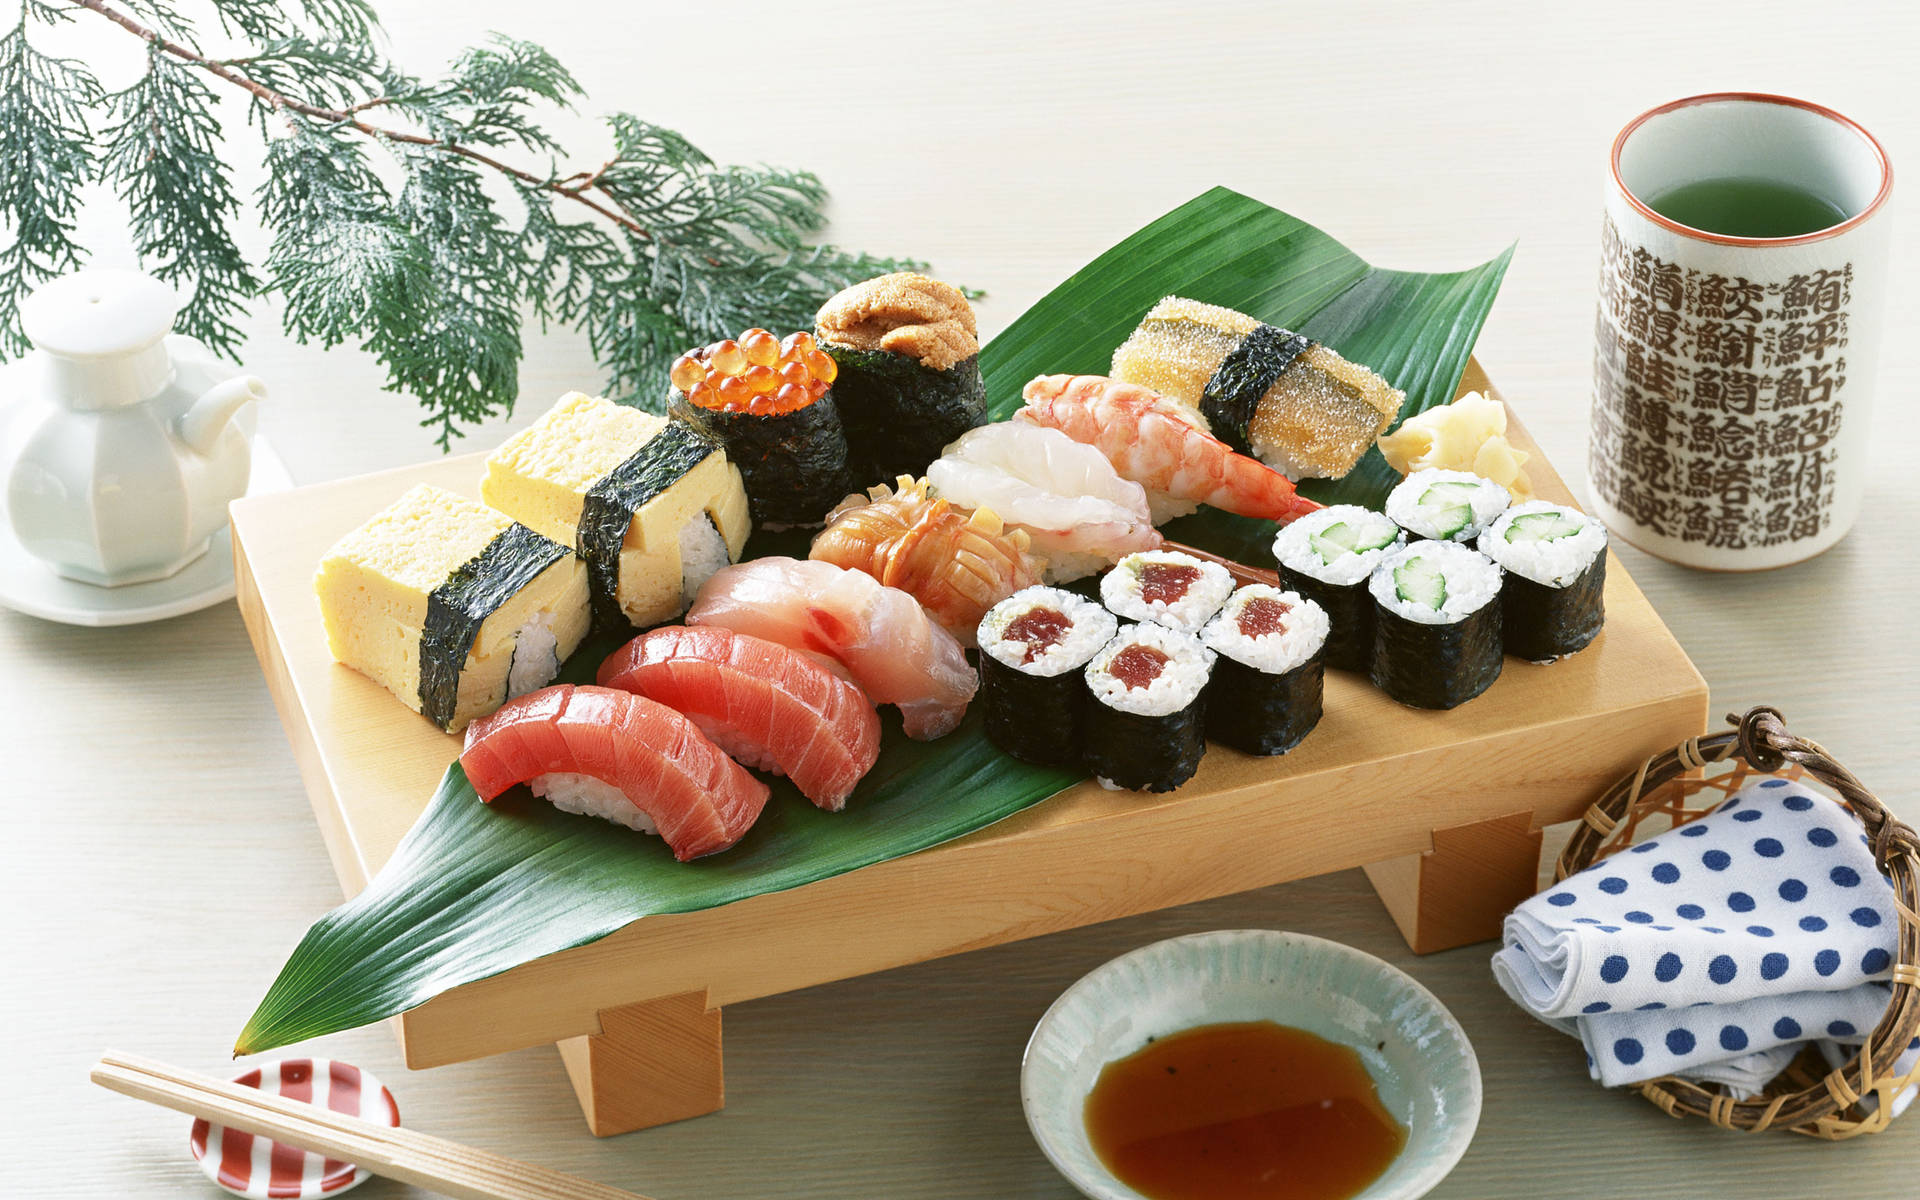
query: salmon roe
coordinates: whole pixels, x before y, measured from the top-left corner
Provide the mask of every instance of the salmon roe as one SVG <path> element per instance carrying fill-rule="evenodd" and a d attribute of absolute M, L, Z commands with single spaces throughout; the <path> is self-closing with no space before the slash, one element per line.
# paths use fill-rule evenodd
<path fill-rule="evenodd" d="M 808 407 L 826 394 L 837 374 L 837 363 L 818 347 L 811 333 L 799 331 L 778 340 L 767 329 L 748 329 L 736 339 L 728 339 L 682 354 L 670 368 L 670 382 L 696 406 L 712 410 L 769 415 L 789 413 Z"/>

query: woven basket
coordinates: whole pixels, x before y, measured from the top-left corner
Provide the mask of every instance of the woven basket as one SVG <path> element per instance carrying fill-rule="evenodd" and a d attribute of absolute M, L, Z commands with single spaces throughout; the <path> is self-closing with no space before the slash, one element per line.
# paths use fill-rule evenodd
<path fill-rule="evenodd" d="M 1734 794 L 1753 773 L 1812 777 L 1833 789 L 1864 829 L 1880 870 L 1891 880 L 1900 917 L 1890 1006 L 1853 1059 L 1835 1069 L 1810 1045 L 1760 1096 L 1740 1101 L 1715 1088 L 1669 1076 L 1639 1085 L 1638 1092 L 1671 1116 L 1700 1116 L 1723 1128 L 1751 1131 L 1784 1130 L 1835 1141 L 1879 1131 L 1891 1122 L 1893 1097 L 1920 1080 L 1920 1068 L 1902 1077 L 1893 1074 L 1897 1060 L 1920 1031 L 1920 836 L 1897 819 L 1848 771 L 1816 744 L 1790 735 L 1778 710 L 1759 706 L 1742 717 L 1729 716 L 1732 731 L 1698 737 L 1653 758 L 1609 789 L 1589 808 L 1557 862 L 1556 883 L 1645 837 L 1699 818 Z"/>

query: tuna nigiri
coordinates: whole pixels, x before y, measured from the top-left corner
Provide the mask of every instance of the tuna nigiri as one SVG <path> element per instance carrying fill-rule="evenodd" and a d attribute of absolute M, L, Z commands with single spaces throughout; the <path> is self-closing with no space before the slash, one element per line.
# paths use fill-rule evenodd
<path fill-rule="evenodd" d="M 1051 583 L 1069 582 L 1101 571 L 1129 553 L 1159 548 L 1163 540 L 1153 526 L 1145 491 L 1140 484 L 1120 477 L 1099 449 L 1080 443 L 1058 430 L 1025 422 L 1001 422 L 973 429 L 955 441 L 927 469 L 928 482 L 939 495 L 967 508 L 990 508 L 1007 524 L 1027 531 L 1033 551 L 1046 560 L 1045 581 Z"/>
<path fill-rule="evenodd" d="M 660 834 L 681 862 L 725 849 L 741 839 L 759 815 L 770 793 L 767 786 L 734 762 L 686 717 L 662 704 L 625 691 L 569 684 L 545 688 L 518 698 L 468 726 L 460 762 L 480 799 L 489 802 L 522 782 L 562 810 L 599 816 L 644 832 Z"/>
<path fill-rule="evenodd" d="M 929 618 L 910 594 L 882 585 L 866 574 L 821 562 L 768 556 L 720 570 L 702 588 L 686 618 L 688 625 L 719 625 L 820 657 L 835 669 L 844 671 L 873 703 L 898 705 L 908 736 L 925 741 L 943 736 L 959 724 L 979 682 L 959 642 Z"/>
<path fill-rule="evenodd" d="M 1101 450 L 1122 477 L 1139 483 L 1148 491 L 1157 523 L 1192 510 L 1192 504 L 1201 503 L 1242 515 L 1289 522 L 1321 507 L 1296 493 L 1290 480 L 1253 459 L 1235 452 L 1204 429 L 1198 413 L 1146 388 L 1097 376 L 1054 375 L 1034 378 L 1022 391 L 1026 404 L 1013 419 L 1060 430 L 1073 439 Z"/>
<path fill-rule="evenodd" d="M 680 711 L 739 763 L 789 777 L 804 796 L 821 809 L 840 811 L 857 783 L 873 765 L 878 753 L 881 726 L 872 706 L 857 687 L 806 656 L 783 645 L 719 626 L 666 626 L 633 639 L 603 662 L 596 677 L 601 686 L 630 691 Z"/>

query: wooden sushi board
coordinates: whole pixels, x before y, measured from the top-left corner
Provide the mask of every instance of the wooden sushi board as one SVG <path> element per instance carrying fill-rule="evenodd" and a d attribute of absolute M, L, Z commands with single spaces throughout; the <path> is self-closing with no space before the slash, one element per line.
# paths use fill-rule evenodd
<path fill-rule="evenodd" d="M 690 914 L 646 918 L 604 939 L 450 991 L 395 1019 L 407 1064 L 425 1068 L 549 1042 L 558 1043 L 593 1132 L 614 1134 L 716 1110 L 722 1105 L 719 1010 L 724 1005 L 982 947 L 1361 865 L 1414 949 L 1424 953 L 1497 936 L 1501 915 L 1534 890 L 1542 826 L 1576 818 L 1602 788 L 1643 759 L 1707 728 L 1707 685 L 1617 560 L 1608 565 L 1605 631 L 1590 649 L 1550 667 L 1508 661 L 1501 679 L 1481 698 L 1448 713 L 1407 710 L 1353 675 L 1329 673 L 1324 721 L 1298 749 L 1279 759 L 1255 759 L 1213 746 L 1194 781 L 1166 797 L 1107 792 L 1089 781 L 958 841 L 795 889 Z M 382 867 L 434 791 L 459 742 L 407 712 L 379 686 L 328 659 L 311 582 L 314 565 L 331 542 L 418 481 L 476 495 L 482 458 L 468 456 L 236 502 L 232 509 L 238 602 L 302 771 L 329 853 L 346 892 L 355 893 Z M 1533 455 L 1528 471 L 1542 497 L 1571 502 L 1563 483 L 1520 428 L 1509 435 Z M 1460 390 L 1491 389 L 1477 363 L 1469 365 Z"/>

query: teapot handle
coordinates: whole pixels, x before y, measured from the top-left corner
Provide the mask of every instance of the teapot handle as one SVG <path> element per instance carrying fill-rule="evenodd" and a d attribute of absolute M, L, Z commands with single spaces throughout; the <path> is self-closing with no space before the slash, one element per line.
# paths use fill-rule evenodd
<path fill-rule="evenodd" d="M 266 397 L 266 389 L 262 380 L 250 375 L 241 375 L 215 385 L 202 394 L 179 419 L 178 428 L 181 438 L 196 451 L 202 454 L 210 453 L 222 432 L 241 407 L 248 402 L 263 401 Z"/>

